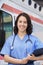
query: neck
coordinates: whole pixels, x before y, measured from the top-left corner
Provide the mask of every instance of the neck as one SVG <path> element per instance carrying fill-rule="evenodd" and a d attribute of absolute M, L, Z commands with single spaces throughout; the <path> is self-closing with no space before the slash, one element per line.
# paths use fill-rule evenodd
<path fill-rule="evenodd" d="M 18 34 L 20 37 L 24 37 L 26 34 L 26 32 L 18 32 Z"/>

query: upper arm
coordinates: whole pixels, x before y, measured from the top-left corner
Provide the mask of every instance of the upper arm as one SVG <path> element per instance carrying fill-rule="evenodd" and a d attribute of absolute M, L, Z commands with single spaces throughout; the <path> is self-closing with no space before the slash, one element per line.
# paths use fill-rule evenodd
<path fill-rule="evenodd" d="M 41 48 L 43 48 L 43 43 L 38 39 L 36 39 L 35 42 L 35 47 L 36 49 Z"/>
<path fill-rule="evenodd" d="M 5 43 L 1 51 L 1 54 L 4 55 L 9 55 L 10 53 L 10 39 L 7 39 L 5 42 Z"/>

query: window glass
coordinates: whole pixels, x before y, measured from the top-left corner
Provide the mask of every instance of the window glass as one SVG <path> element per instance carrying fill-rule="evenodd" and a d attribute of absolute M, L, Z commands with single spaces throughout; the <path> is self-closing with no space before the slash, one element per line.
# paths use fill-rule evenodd
<path fill-rule="evenodd" d="M 3 46 L 6 39 L 7 38 L 12 34 L 13 29 L 12 20 L 12 16 L 9 14 L 1 10 L 0 11 L 0 50 L 1 50 Z"/>
<path fill-rule="evenodd" d="M 6 37 L 5 35 L 6 38 L 12 34 L 12 27 L 13 29 L 12 22 L 12 16 L 9 14 L 5 12 L 3 12 L 3 28 L 4 26 L 3 30 L 4 29 L 6 33 Z"/>
<path fill-rule="evenodd" d="M 1 13 L 0 18 L 0 29 L 5 31 L 5 39 L 9 37 L 12 33 L 13 27 L 12 22 L 13 24 L 12 20 L 12 16 L 10 14 L 3 11 L 0 11 L 0 15 Z"/>

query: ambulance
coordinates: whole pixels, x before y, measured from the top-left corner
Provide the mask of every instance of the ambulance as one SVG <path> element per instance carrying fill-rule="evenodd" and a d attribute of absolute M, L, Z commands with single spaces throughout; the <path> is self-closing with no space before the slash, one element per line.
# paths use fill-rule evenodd
<path fill-rule="evenodd" d="M 0 0 L 0 51 L 2 49 L 2 45 L 3 46 L 6 39 L 7 38 L 12 34 L 13 34 L 13 29 L 16 18 L 18 15 L 19 14 L 23 12 L 25 12 L 30 16 L 33 26 L 33 33 L 32 34 L 39 38 L 43 43 L 43 6 L 41 9 L 40 7 L 37 3 L 32 0 Z M 9 64 L 5 63 L 2 56 L 0 56 L 0 65 L 7 65 Z M 42 65 L 43 65 L 43 61 L 38 61 L 34 62 L 35 65 L 39 65 L 37 64 Z"/>

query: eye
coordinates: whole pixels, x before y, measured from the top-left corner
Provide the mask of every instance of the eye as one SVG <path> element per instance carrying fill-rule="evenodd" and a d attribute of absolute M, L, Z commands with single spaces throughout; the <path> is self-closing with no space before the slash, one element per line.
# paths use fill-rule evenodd
<path fill-rule="evenodd" d="M 22 21 L 19 21 L 19 23 L 22 23 Z"/>
<path fill-rule="evenodd" d="M 25 24 L 27 24 L 27 21 L 24 21 Z"/>

